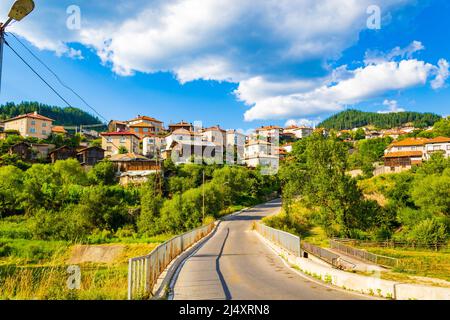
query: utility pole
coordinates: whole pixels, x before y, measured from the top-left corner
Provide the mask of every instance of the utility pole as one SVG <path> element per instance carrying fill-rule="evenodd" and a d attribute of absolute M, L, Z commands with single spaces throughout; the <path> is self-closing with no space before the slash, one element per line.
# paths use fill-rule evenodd
<path fill-rule="evenodd" d="M 20 21 L 33 11 L 35 7 L 34 0 L 16 0 L 11 9 L 8 15 L 8 20 L 4 24 L 0 22 L 0 93 L 1 91 L 2 65 L 3 63 L 3 46 L 5 41 L 4 37 L 6 28 L 13 20 Z"/>

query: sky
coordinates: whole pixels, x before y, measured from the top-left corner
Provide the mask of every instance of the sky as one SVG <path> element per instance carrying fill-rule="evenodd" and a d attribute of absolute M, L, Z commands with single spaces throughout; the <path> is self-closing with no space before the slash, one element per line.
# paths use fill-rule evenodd
<path fill-rule="evenodd" d="M 35 0 L 36 8 L 27 18 L 11 25 L 7 31 L 14 34 L 106 119 L 125 120 L 142 114 L 161 119 L 166 124 L 181 121 L 202 121 L 205 126 L 220 125 L 224 128 L 248 130 L 264 125 L 314 125 L 331 115 L 349 108 L 382 113 L 408 111 L 433 112 L 442 115 L 450 115 L 449 63 L 450 59 L 450 2 L 445 0 L 135 0 L 78 0 Z M 5 46 L 0 104 L 7 102 L 36 101 L 53 105 L 66 105 L 25 66 L 9 48 Z M 92 113 L 86 105 L 60 84 L 52 74 L 28 53 L 12 35 L 8 34 L 5 39 L 72 105 Z M 5 20 L 13 0 L 0 0 L 0 20 Z"/>

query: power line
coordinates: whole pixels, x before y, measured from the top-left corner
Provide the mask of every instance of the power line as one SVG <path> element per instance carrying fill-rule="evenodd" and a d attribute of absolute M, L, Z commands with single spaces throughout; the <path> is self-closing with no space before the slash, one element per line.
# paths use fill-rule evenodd
<path fill-rule="evenodd" d="M 37 76 L 54 92 L 63 102 L 67 104 L 68 107 L 72 107 L 70 103 L 57 92 L 39 73 L 27 62 L 25 60 L 10 44 L 5 39 L 4 42 L 22 62 L 28 66 L 33 73 Z"/>
<path fill-rule="evenodd" d="M 89 108 L 107 123 L 108 123 L 108 120 L 104 117 L 93 107 L 80 95 L 73 89 L 63 82 L 59 76 L 43 61 L 30 49 L 15 35 L 12 33 L 8 32 L 7 35 L 11 35 L 38 61 L 54 76 L 61 85 L 70 91 L 75 95 Z"/>

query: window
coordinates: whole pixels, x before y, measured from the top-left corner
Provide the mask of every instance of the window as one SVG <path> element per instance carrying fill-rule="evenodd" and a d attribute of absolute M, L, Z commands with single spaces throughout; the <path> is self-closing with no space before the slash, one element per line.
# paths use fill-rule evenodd
<path fill-rule="evenodd" d="M 43 122 L 45 123 L 42 123 L 42 127 L 47 127 L 47 123 Z"/>
<path fill-rule="evenodd" d="M 143 128 L 143 132 L 147 133 L 149 131 L 148 128 Z"/>
<path fill-rule="evenodd" d="M 450 144 L 448 145 L 447 146 L 447 150 L 450 150 Z"/>
<path fill-rule="evenodd" d="M 441 145 L 436 145 L 438 146 L 433 146 L 433 151 L 436 151 L 441 149 L 440 146 Z"/>
<path fill-rule="evenodd" d="M 29 132 L 32 133 L 36 133 L 36 129 L 34 128 L 30 128 Z"/>
<path fill-rule="evenodd" d="M 32 126 L 35 126 L 36 125 L 36 121 L 32 120 L 31 123 Z"/>
<path fill-rule="evenodd" d="M 42 130 L 42 134 L 45 135 L 47 134 L 46 130 Z"/>
<path fill-rule="evenodd" d="M 108 146 L 107 149 L 107 151 L 110 151 L 108 152 L 112 151 L 112 147 L 110 146 Z"/>
<path fill-rule="evenodd" d="M 112 138 L 111 137 L 107 137 L 106 139 L 107 143 L 112 143 Z"/>
<path fill-rule="evenodd" d="M 415 151 L 416 149 L 415 145 L 414 147 L 413 145 L 411 148 L 412 151 Z"/>
<path fill-rule="evenodd" d="M 126 138 L 125 137 L 121 137 L 120 139 L 120 143 L 125 143 L 126 142 Z"/>

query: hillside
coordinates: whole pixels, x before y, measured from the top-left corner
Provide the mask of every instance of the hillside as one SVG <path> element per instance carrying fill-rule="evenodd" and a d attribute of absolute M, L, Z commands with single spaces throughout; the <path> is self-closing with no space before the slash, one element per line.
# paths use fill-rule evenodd
<path fill-rule="evenodd" d="M 36 111 L 40 114 L 55 120 L 55 125 L 71 126 L 78 125 L 86 125 L 99 124 L 103 123 L 99 119 L 84 111 L 77 108 L 68 107 L 64 108 L 42 104 L 35 102 L 23 102 L 19 104 L 9 103 L 0 106 L 0 120 L 4 120 L 19 115 Z"/>
<path fill-rule="evenodd" d="M 319 124 L 319 126 L 328 129 L 342 130 L 371 125 L 381 129 L 394 128 L 409 123 L 413 123 L 417 127 L 422 127 L 431 126 L 436 122 L 440 120 L 441 116 L 431 113 L 406 112 L 382 114 L 371 112 L 365 112 L 357 110 L 347 110 L 332 116 Z"/>

